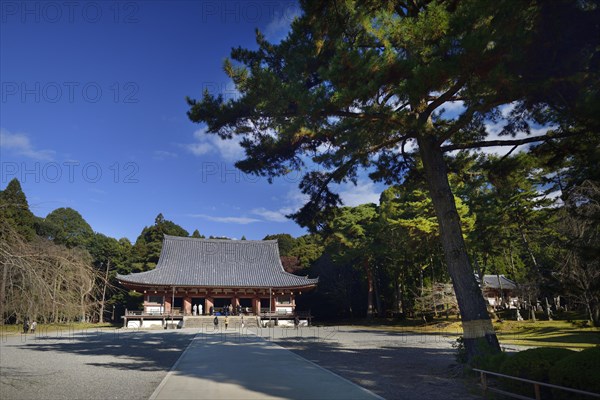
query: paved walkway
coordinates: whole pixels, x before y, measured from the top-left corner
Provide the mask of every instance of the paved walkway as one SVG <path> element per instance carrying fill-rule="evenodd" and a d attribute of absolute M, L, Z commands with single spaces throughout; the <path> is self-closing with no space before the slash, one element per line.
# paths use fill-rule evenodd
<path fill-rule="evenodd" d="M 235 331 L 224 333 L 198 333 L 150 398 L 155 399 L 364 399 L 383 399 L 373 393 L 273 343 L 253 335 L 239 335 Z"/>

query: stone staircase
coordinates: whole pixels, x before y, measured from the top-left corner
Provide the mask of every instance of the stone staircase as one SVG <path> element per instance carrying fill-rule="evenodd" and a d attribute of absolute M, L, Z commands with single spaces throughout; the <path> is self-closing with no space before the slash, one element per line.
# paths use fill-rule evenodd
<path fill-rule="evenodd" d="M 183 319 L 183 328 L 197 328 L 199 329 L 213 327 L 214 316 L 185 316 Z M 237 328 L 241 327 L 241 316 L 229 316 L 228 319 L 229 328 L 237 329 Z M 257 327 L 257 316 L 244 316 L 244 326 L 248 328 L 249 327 Z M 219 325 L 224 324 L 225 316 L 218 316 Z"/>

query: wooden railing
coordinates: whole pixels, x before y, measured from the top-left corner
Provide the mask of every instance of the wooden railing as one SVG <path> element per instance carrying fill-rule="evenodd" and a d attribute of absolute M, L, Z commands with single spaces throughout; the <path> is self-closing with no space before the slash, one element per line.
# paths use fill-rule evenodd
<path fill-rule="evenodd" d="M 475 371 L 480 373 L 481 384 L 484 392 L 495 392 L 510 397 L 525 400 L 542 400 L 541 393 L 541 388 L 542 386 L 578 394 L 595 398 L 600 398 L 600 394 L 561 386 L 522 378 L 512 376 L 489 371 L 478 369 L 472 369 Z M 525 396 L 507 391 L 494 387 L 489 386 L 487 377 L 488 375 L 529 383 L 533 385 L 535 396 L 535 398 Z"/>
<path fill-rule="evenodd" d="M 125 310 L 125 317 L 132 317 L 139 316 L 137 317 L 150 316 L 182 316 L 181 309 L 177 308 L 173 308 L 170 312 L 145 312 L 142 310 Z M 260 317 L 293 317 L 297 316 L 300 318 L 312 318 L 311 312 L 298 312 L 276 311 L 271 311 L 267 308 L 261 310 Z M 243 315 L 254 315 L 251 313 L 243 313 Z"/>
<path fill-rule="evenodd" d="M 176 316 L 180 316 L 182 315 L 180 309 L 174 309 L 170 312 L 145 312 L 142 310 L 127 310 L 126 308 L 125 312 L 125 316 L 128 317 L 133 317 L 137 316 L 141 317 L 146 316 L 170 316 L 172 315 Z"/>

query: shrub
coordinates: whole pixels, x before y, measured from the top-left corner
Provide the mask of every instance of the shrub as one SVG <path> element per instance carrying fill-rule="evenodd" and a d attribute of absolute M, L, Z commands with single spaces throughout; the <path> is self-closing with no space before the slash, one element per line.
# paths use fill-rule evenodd
<path fill-rule="evenodd" d="M 452 345 L 452 346 L 456 351 L 455 358 L 458 363 L 462 364 L 466 364 L 468 360 L 468 357 L 464 342 L 463 336 L 459 336 L 456 340 Z"/>
<path fill-rule="evenodd" d="M 455 357 L 457 362 L 463 364 L 469 363 L 471 367 L 485 369 L 481 363 L 493 356 L 501 354 L 490 348 L 488 344 L 484 338 L 478 338 L 475 344 L 477 350 L 477 354 L 473 359 L 469 361 L 469 355 L 465 345 L 465 339 L 461 336 L 456 339 L 456 342 L 451 345 L 456 351 Z"/>
<path fill-rule="evenodd" d="M 501 367 L 505 361 L 510 356 L 504 352 L 498 352 L 500 353 L 488 354 L 474 357 L 472 364 L 474 368 L 480 369 L 493 372 L 500 372 Z"/>
<path fill-rule="evenodd" d="M 500 373 L 513 376 L 543 382 L 549 382 L 549 371 L 556 363 L 575 353 L 574 351 L 560 348 L 536 348 L 523 351 L 506 358 L 500 369 Z M 501 381 L 503 387 L 512 392 L 528 396 L 532 396 L 534 392 L 534 388 L 533 384 L 507 379 Z M 542 392 L 543 398 L 547 398 L 550 391 L 542 387 Z"/>
<path fill-rule="evenodd" d="M 596 347 L 587 349 L 569 356 L 562 359 L 553 366 L 550 371 L 550 383 L 557 385 L 598 393 L 600 393 L 600 353 L 600 347 Z M 566 391 L 553 390 L 553 399 L 571 399 L 575 398 L 574 394 Z"/>

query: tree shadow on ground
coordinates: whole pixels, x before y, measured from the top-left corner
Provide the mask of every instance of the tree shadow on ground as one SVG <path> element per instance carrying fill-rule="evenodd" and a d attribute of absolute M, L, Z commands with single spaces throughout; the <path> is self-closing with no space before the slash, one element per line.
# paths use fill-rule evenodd
<path fill-rule="evenodd" d="M 469 391 L 473 388 L 466 388 L 464 380 L 459 377 L 461 369 L 454 361 L 454 351 L 449 349 L 414 347 L 410 344 L 399 346 L 385 346 L 378 348 L 351 348 L 327 341 L 293 340 L 278 340 L 277 344 L 366 388 L 387 399 L 421 399 L 480 398 Z"/>
<path fill-rule="evenodd" d="M 23 349 L 39 352 L 61 352 L 85 356 L 115 356 L 120 362 L 87 362 L 88 365 L 125 370 L 150 371 L 168 371 L 194 336 L 190 332 L 172 331 L 168 332 L 158 331 L 121 331 L 113 329 L 72 332 L 62 332 L 36 335 L 29 338 L 19 346 Z"/>
<path fill-rule="evenodd" d="M 441 329 L 436 332 L 417 334 L 411 329 L 403 331 L 342 326 L 328 326 L 297 329 L 263 330 L 259 334 L 283 347 L 360 385 L 387 399 L 399 399 L 426 398 L 437 399 L 460 398 L 480 398 L 479 389 L 462 379 L 463 369 L 455 360 L 456 350 L 451 347 L 458 335 L 454 330 Z"/>
<path fill-rule="evenodd" d="M 430 335 L 423 340 L 423 336 L 374 330 L 349 328 L 343 331 L 338 329 L 300 330 L 270 330 L 259 330 L 267 340 L 242 330 L 226 334 L 218 333 L 197 335 L 190 348 L 198 347 L 199 351 L 188 368 L 177 368 L 176 375 L 239 386 L 264 396 L 299 398 L 296 384 L 317 385 L 323 397 L 333 398 L 327 391 L 326 383 L 304 381 L 318 367 L 311 363 L 295 362 L 280 364 L 271 361 L 276 351 L 270 342 L 277 344 L 387 399 L 418 399 L 479 398 L 468 391 L 462 379 L 457 378 L 453 351 L 447 343 L 440 347 L 439 341 L 449 339 L 442 336 Z M 16 346 L 35 352 L 58 352 L 91 357 L 86 363 L 88 365 L 125 371 L 168 371 L 198 331 L 194 330 L 178 331 L 84 332 L 58 337 L 38 337 Z M 345 338 L 354 334 L 361 338 L 354 347 L 351 340 L 349 345 Z M 291 380 L 273 380 L 270 376 L 283 376 L 291 376 Z M 259 371 L 259 379 L 244 371 Z M 114 355 L 105 362 L 99 356 Z M 377 342 L 371 347 L 371 341 Z"/>

